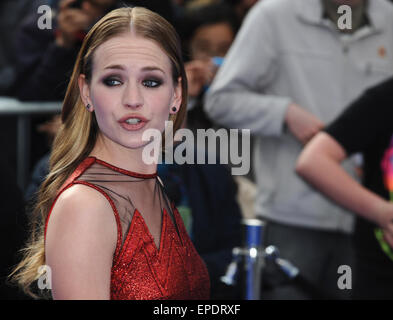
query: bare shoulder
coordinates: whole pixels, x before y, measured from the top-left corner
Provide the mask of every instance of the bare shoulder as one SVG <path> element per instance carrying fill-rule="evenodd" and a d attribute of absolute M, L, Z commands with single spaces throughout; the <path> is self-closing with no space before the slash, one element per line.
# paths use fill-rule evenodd
<path fill-rule="evenodd" d="M 55 203 L 48 222 L 45 246 L 45 254 L 46 264 L 52 268 L 52 294 L 55 299 L 108 299 L 110 289 L 110 276 L 117 239 L 117 226 L 111 205 L 104 195 L 98 191 L 86 185 L 76 184 L 63 191 Z"/>
<path fill-rule="evenodd" d="M 87 202 L 89 202 L 88 200 L 95 199 L 93 200 L 104 202 L 108 202 L 105 198 L 102 193 L 91 187 L 84 184 L 76 183 L 62 192 L 58 200 L 62 199 L 66 200 L 72 197 L 73 201 L 83 201 L 87 200 Z"/>
<path fill-rule="evenodd" d="M 91 220 L 91 222 L 102 222 L 110 220 L 114 220 L 113 211 L 109 202 L 103 194 L 91 187 L 81 184 L 75 184 L 61 193 L 54 206 L 50 219 L 54 218 L 55 215 L 64 215 L 67 220 L 73 220 L 73 222 L 87 222 Z"/>
<path fill-rule="evenodd" d="M 80 184 L 75 184 L 61 193 L 56 202 L 51 213 L 48 223 L 47 232 L 47 241 L 50 245 L 53 239 L 56 244 L 61 234 L 65 238 L 74 239 L 82 242 L 95 240 L 99 243 L 105 240 L 112 244 L 116 244 L 117 229 L 116 220 L 111 206 L 109 202 L 102 193 L 88 186 Z"/>

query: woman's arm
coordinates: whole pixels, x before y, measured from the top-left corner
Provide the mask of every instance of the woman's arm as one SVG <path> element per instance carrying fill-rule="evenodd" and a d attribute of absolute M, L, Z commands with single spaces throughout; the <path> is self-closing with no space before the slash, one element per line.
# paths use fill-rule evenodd
<path fill-rule="evenodd" d="M 383 229 L 386 234 L 390 234 L 388 241 L 391 246 L 393 246 L 393 222 L 393 204 L 365 188 L 354 179 L 342 168 L 340 164 L 347 156 L 345 151 L 339 143 L 327 133 L 321 132 L 316 135 L 305 148 L 301 154 L 296 165 L 296 172 L 307 181 L 313 185 L 323 193 L 339 204 L 360 215 L 369 220 L 373 221 Z"/>
<path fill-rule="evenodd" d="M 83 185 L 74 185 L 63 192 L 56 202 L 49 219 L 46 238 L 46 263 L 51 269 L 52 295 L 54 299 L 110 299 L 110 284 L 111 270 L 117 237 L 117 227 L 112 208 L 106 198 L 94 189 Z"/>

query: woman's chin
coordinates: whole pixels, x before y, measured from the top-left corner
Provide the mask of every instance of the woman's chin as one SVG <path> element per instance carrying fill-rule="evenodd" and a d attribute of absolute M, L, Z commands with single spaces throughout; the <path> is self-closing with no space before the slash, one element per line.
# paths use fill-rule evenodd
<path fill-rule="evenodd" d="M 148 145 L 152 143 L 154 141 L 145 141 L 140 140 L 136 141 L 128 141 L 121 145 L 124 147 L 128 149 L 135 150 L 141 150 L 147 146 Z"/>

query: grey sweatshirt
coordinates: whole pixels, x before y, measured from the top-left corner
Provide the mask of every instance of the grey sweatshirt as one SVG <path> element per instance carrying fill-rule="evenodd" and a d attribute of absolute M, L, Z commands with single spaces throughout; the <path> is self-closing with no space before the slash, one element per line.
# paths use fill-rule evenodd
<path fill-rule="evenodd" d="M 370 24 L 351 34 L 340 33 L 330 20 L 323 18 L 323 8 L 320 0 L 262 0 L 253 7 L 246 18 L 213 83 L 206 95 L 205 109 L 213 120 L 230 128 L 241 128 L 250 129 L 255 138 L 253 163 L 258 187 L 256 206 L 257 215 L 280 223 L 328 230 L 353 231 L 353 215 L 329 200 L 298 177 L 294 170 L 297 158 L 303 146 L 285 129 L 284 120 L 287 109 L 291 102 L 297 103 L 327 124 L 340 114 L 347 105 L 367 88 L 380 82 L 393 75 L 393 5 L 385 0 L 369 0 L 368 13 Z M 354 162 L 350 160 L 343 164 L 348 172 L 354 176 Z"/>

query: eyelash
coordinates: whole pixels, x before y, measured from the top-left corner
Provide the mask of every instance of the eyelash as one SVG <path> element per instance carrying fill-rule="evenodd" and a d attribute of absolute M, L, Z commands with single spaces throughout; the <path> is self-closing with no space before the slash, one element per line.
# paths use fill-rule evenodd
<path fill-rule="evenodd" d="M 151 83 L 155 83 L 155 84 L 147 86 L 149 88 L 154 88 L 159 87 L 162 83 L 162 81 L 157 79 L 147 79 L 142 82 L 144 83 L 148 82 Z"/>
<path fill-rule="evenodd" d="M 148 88 L 155 88 L 159 87 L 162 83 L 162 81 L 158 79 L 147 79 L 142 81 L 143 85 Z M 119 80 L 115 78 L 110 77 L 104 79 L 103 82 L 106 86 L 111 87 L 118 86 L 122 84 L 123 83 Z M 118 82 L 118 84 L 113 84 L 113 82 Z M 151 83 L 148 85 L 146 85 L 146 83 Z"/>

